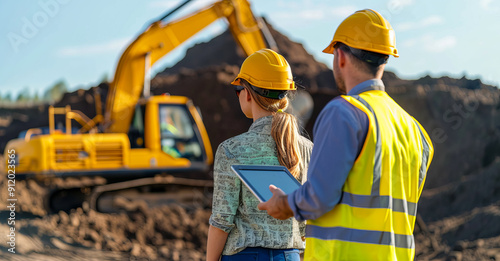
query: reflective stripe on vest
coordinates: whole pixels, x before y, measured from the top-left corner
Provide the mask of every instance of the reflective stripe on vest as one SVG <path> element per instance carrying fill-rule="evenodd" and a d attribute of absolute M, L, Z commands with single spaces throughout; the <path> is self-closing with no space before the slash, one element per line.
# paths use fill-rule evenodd
<path fill-rule="evenodd" d="M 429 163 L 428 160 L 433 155 L 429 155 L 431 150 L 432 144 L 429 144 L 429 141 L 427 140 L 425 135 L 419 123 L 415 120 L 414 121 L 417 126 L 418 126 L 420 133 L 424 149 L 423 148 L 422 155 L 422 162 L 419 175 L 419 187 L 420 189 L 425 179 Z"/>
<path fill-rule="evenodd" d="M 331 227 L 327 228 L 315 226 L 311 225 L 312 226 L 307 226 L 307 232 L 311 233 L 315 235 L 319 235 L 320 239 L 326 240 L 330 240 L 334 239 L 338 240 L 372 244 L 389 245 L 401 248 L 414 248 L 414 239 L 412 235 L 405 235 L 397 234 L 389 232 L 377 231 L 361 230 L 339 227 Z"/>
<path fill-rule="evenodd" d="M 372 107 L 363 99 L 358 95 L 351 96 L 355 98 L 365 106 L 372 113 L 374 117 L 376 137 L 375 153 L 373 175 L 373 183 L 372 188 L 371 195 L 377 195 L 379 194 L 379 190 L 381 173 L 381 144 L 380 131 L 377 119 L 374 112 Z"/>
<path fill-rule="evenodd" d="M 414 249 L 413 229 L 417 210 L 417 202 L 425 180 L 425 176 L 434 150 L 424 129 L 384 92 L 373 90 L 358 95 L 342 97 L 367 115 L 370 123 L 365 143 L 344 185 L 341 200 L 335 208 L 318 219 L 308 221 L 306 229 L 306 246 L 305 260 L 360 260 L 381 259 L 386 260 L 413 259 Z M 377 119 L 377 112 L 384 118 Z"/>
<path fill-rule="evenodd" d="M 376 195 L 360 195 L 344 192 L 341 200 L 340 204 L 344 204 L 348 205 L 352 207 L 365 208 L 382 208 L 391 209 L 394 211 L 404 213 L 409 215 L 416 216 L 417 204 L 412 202 L 407 202 L 406 200 L 394 198 L 390 196 Z"/>

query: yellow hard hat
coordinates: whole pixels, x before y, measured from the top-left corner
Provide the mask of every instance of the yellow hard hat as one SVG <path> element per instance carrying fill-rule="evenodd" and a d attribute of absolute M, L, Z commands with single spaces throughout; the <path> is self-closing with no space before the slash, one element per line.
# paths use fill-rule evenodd
<path fill-rule="evenodd" d="M 369 51 L 382 54 L 391 55 L 395 57 L 399 57 L 395 44 L 395 33 L 388 21 L 377 12 L 370 9 L 365 9 L 356 12 L 348 17 L 339 25 L 329 46 L 323 50 L 323 52 L 333 54 L 335 45 L 337 42 L 341 42 L 353 48 Z"/>
<path fill-rule="evenodd" d="M 296 90 L 296 87 L 293 78 L 290 66 L 283 56 L 270 49 L 262 49 L 257 51 L 246 58 L 242 65 L 239 73 L 235 79 L 231 84 L 236 85 L 241 85 L 241 79 L 245 80 L 253 86 L 258 87 L 263 89 L 283 91 L 292 90 Z"/>

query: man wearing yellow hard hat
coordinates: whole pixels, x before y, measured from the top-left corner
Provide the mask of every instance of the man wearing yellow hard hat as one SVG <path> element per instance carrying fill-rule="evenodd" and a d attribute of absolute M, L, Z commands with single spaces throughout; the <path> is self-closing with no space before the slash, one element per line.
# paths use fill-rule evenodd
<path fill-rule="evenodd" d="M 389 56 L 399 57 L 395 44 L 395 34 L 390 24 L 376 11 L 367 9 L 358 11 L 347 18 L 339 25 L 330 44 L 323 52 L 334 54 L 333 70 L 336 83 L 342 95 L 329 102 L 319 115 L 314 128 L 314 146 L 308 171 L 308 180 L 302 187 L 286 196 L 279 188 L 271 187 L 274 196 L 268 201 L 259 205 L 259 209 L 265 210 L 275 218 L 284 219 L 294 216 L 298 221 L 307 220 L 305 260 L 413 260 L 415 253 L 413 231 L 416 217 L 417 205 L 434 151 L 430 138 L 419 123 L 388 96 L 381 78 Z"/>

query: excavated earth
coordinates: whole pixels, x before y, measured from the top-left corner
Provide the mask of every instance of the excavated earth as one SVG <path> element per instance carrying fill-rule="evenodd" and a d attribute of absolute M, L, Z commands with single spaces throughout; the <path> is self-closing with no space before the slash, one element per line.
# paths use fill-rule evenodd
<path fill-rule="evenodd" d="M 424 126 L 434 143 L 435 154 L 419 205 L 421 220 L 415 228 L 416 250 L 417 260 L 500 260 L 500 90 L 496 87 L 483 84 L 480 80 L 426 77 L 415 80 L 404 80 L 387 71 L 383 78 L 388 93 Z M 16 214 L 16 254 L 10 254 L 5 240 L 0 240 L 1 260 L 204 260 L 210 205 L 204 200 L 188 206 L 176 204 L 151 207 L 143 201 L 117 197 L 114 201 L 121 211 L 112 214 L 98 213 L 85 207 L 66 212 L 46 213 L 42 205 L 47 192 L 42 181 L 17 181 L 16 186 L 17 205 Z M 244 59 L 229 33 L 225 32 L 211 41 L 191 47 L 182 61 L 160 73 L 152 81 L 152 93 L 157 94 L 188 95 L 200 109 L 214 149 L 224 140 L 247 130 L 252 122 L 243 116 L 230 84 Z M 291 64 L 295 79 L 305 89 L 297 97 L 293 112 L 300 116 L 305 130 L 312 139 L 312 127 L 319 112 L 329 101 L 338 95 L 331 70 L 325 65 L 317 61 L 300 45 L 270 27 L 280 51 Z M 0 150 L 23 129 L 48 126 L 47 105 L 23 107 L 0 107 Z M 105 82 L 99 86 L 66 94 L 55 106 L 69 105 L 91 117 L 95 115 L 95 91 L 99 92 L 104 102 L 108 86 Z M 2 206 L 0 213 L 0 232 L 5 233 L 9 228 L 7 224 L 8 210 Z M 7 203 L 6 178 L 3 174 L 1 179 L 0 202 Z M 64 122 L 59 117 L 56 122 Z"/>

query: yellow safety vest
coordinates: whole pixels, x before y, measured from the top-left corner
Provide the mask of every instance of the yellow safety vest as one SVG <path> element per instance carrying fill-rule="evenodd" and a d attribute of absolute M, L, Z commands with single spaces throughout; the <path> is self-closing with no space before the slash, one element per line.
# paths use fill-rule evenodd
<path fill-rule="evenodd" d="M 368 115 L 369 127 L 365 142 L 360 153 L 346 179 L 339 204 L 318 219 L 307 221 L 305 260 L 413 260 L 415 253 L 413 233 L 417 210 L 417 203 L 422 191 L 427 171 L 433 157 L 433 148 L 430 138 L 420 124 L 387 95 L 386 91 L 370 90 L 357 95 L 341 97 Z"/>

